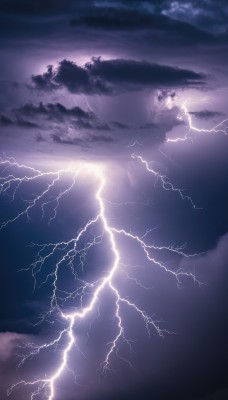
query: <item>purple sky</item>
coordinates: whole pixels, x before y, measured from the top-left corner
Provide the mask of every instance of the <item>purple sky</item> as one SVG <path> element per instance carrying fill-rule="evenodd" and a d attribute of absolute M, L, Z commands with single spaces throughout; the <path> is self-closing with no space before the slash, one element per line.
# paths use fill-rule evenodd
<path fill-rule="evenodd" d="M 189 258 L 166 251 L 154 251 L 153 256 L 173 271 L 182 270 L 195 275 L 200 284 L 185 276 L 179 286 L 174 278 L 147 261 L 139 246 L 126 237 L 116 238 L 121 255 L 121 265 L 114 280 L 122 295 L 158 321 L 162 328 L 175 334 L 165 334 L 162 339 L 154 329 L 149 337 L 142 319 L 124 304 L 121 310 L 126 337 L 132 345 L 132 351 L 122 337 L 111 359 L 111 371 L 102 373 L 99 368 L 117 331 L 114 294 L 105 288 L 93 312 L 73 329 L 77 344 L 69 355 L 68 366 L 75 374 L 66 370 L 57 381 L 55 400 L 140 399 L 222 400 L 227 398 L 227 369 L 228 329 L 227 314 L 228 248 L 227 215 L 228 143 L 226 124 L 215 132 L 200 132 L 189 129 L 189 116 L 195 128 L 210 130 L 228 117 L 227 95 L 228 81 L 227 73 L 228 5 L 226 0 L 181 1 L 67 0 L 0 0 L 1 63 L 0 68 L 0 111 L 1 185 L 7 176 L 27 176 L 32 171 L 4 164 L 11 156 L 20 163 L 44 172 L 61 170 L 81 162 L 101 167 L 106 180 L 103 196 L 106 215 L 110 225 L 142 237 L 149 229 L 148 241 L 155 246 L 183 246 L 186 253 L 199 255 Z M 60 346 L 29 358 L 18 370 L 20 355 L 26 353 L 26 342 L 42 345 L 55 339 L 65 326 L 56 307 L 51 317 L 39 325 L 40 316 L 49 309 L 53 283 L 52 278 L 38 288 L 57 263 L 57 255 L 45 264 L 38 278 L 38 285 L 34 292 L 31 271 L 17 272 L 33 263 L 38 248 L 28 247 L 29 243 L 53 243 L 70 240 L 97 212 L 97 204 L 94 200 L 98 184 L 92 173 L 79 175 L 72 189 L 60 202 L 56 217 L 48 223 L 53 216 L 55 204 L 48 203 L 42 218 L 42 203 L 31 209 L 30 224 L 24 215 L 0 230 L 2 264 L 0 282 L 1 303 L 0 334 L 0 399 L 7 399 L 6 389 L 20 380 L 32 381 L 52 374 L 59 362 L 66 341 L 61 341 Z M 66 292 L 76 290 L 82 281 L 93 282 L 100 279 L 107 273 L 112 257 L 104 228 L 98 223 L 85 238 L 84 247 L 95 235 L 99 243 L 89 252 L 84 269 L 77 270 L 78 280 L 73 283 L 69 268 L 65 266 L 59 277 L 59 286 Z M 1 186 L 1 223 L 13 218 L 51 182 L 49 176 L 21 185 L 12 202 L 13 186 L 6 190 Z M 142 156 L 153 169 L 192 199 L 196 208 L 176 190 L 164 190 L 161 179 L 150 174 L 133 154 Z M 59 182 L 51 188 L 44 200 L 49 201 L 67 189 L 72 182 L 72 175 L 63 173 Z M 31 399 L 30 387 L 21 387 L 11 393 L 12 400 Z M 59 308 L 76 310 L 80 303 L 72 300 Z M 40 391 L 33 399 L 49 399 L 49 393 Z M 89 303 L 92 294 L 89 290 L 82 302 L 84 307 Z M 166 141 L 178 137 L 182 139 L 187 136 L 187 140 L 174 142 Z"/>

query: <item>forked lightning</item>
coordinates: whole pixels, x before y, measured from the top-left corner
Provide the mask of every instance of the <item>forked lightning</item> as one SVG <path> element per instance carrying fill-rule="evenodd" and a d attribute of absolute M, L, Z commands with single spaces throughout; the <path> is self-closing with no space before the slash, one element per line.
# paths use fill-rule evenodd
<path fill-rule="evenodd" d="M 60 203 L 74 188 L 79 178 L 84 174 L 95 183 L 97 189 L 92 195 L 98 212 L 70 240 L 55 243 L 33 244 L 38 249 L 37 254 L 33 262 L 27 269 L 31 270 L 35 286 L 37 282 L 37 277 L 47 262 L 55 264 L 53 270 L 47 274 L 42 284 L 51 282 L 50 308 L 42 315 L 42 319 L 48 318 L 58 310 L 60 318 L 65 324 L 64 328 L 58 332 L 55 339 L 39 346 L 32 343 L 26 344 L 27 351 L 20 362 L 20 366 L 33 357 L 50 349 L 55 349 L 63 340 L 64 344 L 57 365 L 53 365 L 52 373 L 48 376 L 44 373 L 43 377 L 28 381 L 22 380 L 12 385 L 6 394 L 11 395 L 13 390 L 26 386 L 31 388 L 31 400 L 39 399 L 53 400 L 57 398 L 57 383 L 69 369 L 69 359 L 73 348 L 78 345 L 76 341 L 77 322 L 90 317 L 97 307 L 104 289 L 108 289 L 112 294 L 115 311 L 116 331 L 108 345 L 107 353 L 99 368 L 104 371 L 110 368 L 111 358 L 115 355 L 123 361 L 130 362 L 119 354 L 119 349 L 122 343 L 127 343 L 131 349 L 132 343 L 126 335 L 123 320 L 122 305 L 129 307 L 139 315 L 144 323 L 149 335 L 153 329 L 160 336 L 169 331 L 161 328 L 159 322 L 149 315 L 134 302 L 123 296 L 115 278 L 117 274 L 123 267 L 122 258 L 127 257 L 123 249 L 118 246 L 118 236 L 129 240 L 143 252 L 146 262 L 172 276 L 180 286 L 184 277 L 196 280 L 194 274 L 182 270 L 169 268 L 156 257 L 155 252 L 166 251 L 184 257 L 196 256 L 186 254 L 183 246 L 179 247 L 171 246 L 157 246 L 148 242 L 149 231 L 141 236 L 113 225 L 107 216 L 107 203 L 104 199 L 106 184 L 106 168 L 93 163 L 82 163 L 57 170 L 45 172 L 26 165 L 19 164 L 15 159 L 5 157 L 0 160 L 1 175 L 0 182 L 0 194 L 7 196 L 14 202 L 20 188 L 26 185 L 31 189 L 34 183 L 42 179 L 46 186 L 31 200 L 27 201 L 26 206 L 18 213 L 2 223 L 0 228 L 2 229 L 24 217 L 30 220 L 30 213 L 39 206 L 44 217 L 46 209 L 52 207 L 52 211 L 49 223 L 56 218 Z M 85 266 L 87 255 L 92 247 L 100 243 L 104 237 L 107 243 L 110 263 L 97 281 L 87 282 L 78 277 L 77 268 Z M 161 182 L 163 189 L 172 191 L 178 194 L 182 200 L 188 200 L 195 209 L 196 208 L 191 197 L 185 195 L 181 189 L 177 188 L 163 175 L 154 170 L 142 156 L 133 154 L 132 158 L 140 161 L 148 172 Z M 185 102 L 178 117 L 183 119 L 182 114 L 186 117 L 189 131 L 202 132 L 216 132 L 228 133 L 228 126 L 226 119 L 210 130 L 197 128 L 193 125 L 191 116 L 188 111 Z M 75 280 L 75 290 L 71 291 L 62 290 L 59 286 L 59 273 L 61 268 L 69 266 Z M 57 195 L 52 196 L 52 190 L 67 176 L 70 182 L 64 190 L 57 189 Z M 75 307 L 69 312 L 65 306 L 68 300 L 75 301 Z M 177 142 L 189 139 L 188 132 L 184 138 L 168 139 L 167 142 Z M 102 227 L 101 233 L 96 235 L 91 233 L 93 227 Z M 79 299 L 80 307 L 76 303 L 76 299 Z M 136 284 L 141 284 L 133 278 Z M 86 294 L 89 299 L 84 300 Z"/>
<path fill-rule="evenodd" d="M 123 360 L 129 362 L 118 354 L 117 350 L 122 342 L 127 342 L 131 348 L 131 341 L 126 338 L 122 321 L 121 306 L 125 304 L 139 314 L 149 334 L 152 327 L 161 337 L 167 331 L 159 326 L 159 323 L 129 299 L 122 296 L 114 279 L 117 271 L 121 269 L 121 252 L 117 245 L 117 236 L 122 236 L 131 240 L 142 249 L 146 259 L 154 266 L 160 268 L 174 277 L 180 286 L 182 277 L 189 277 L 195 280 L 194 274 L 181 270 L 174 271 L 154 257 L 153 251 L 166 251 L 175 253 L 183 257 L 189 257 L 184 251 L 183 247 L 174 247 L 156 246 L 146 242 L 148 232 L 141 237 L 124 229 L 120 229 L 110 224 L 106 215 L 105 203 L 103 197 L 106 183 L 104 170 L 94 164 L 85 164 L 56 171 L 44 172 L 18 163 L 13 159 L 1 159 L 2 175 L 0 189 L 1 193 L 10 196 L 14 200 L 21 185 L 31 183 L 42 178 L 47 179 L 46 188 L 41 192 L 18 214 L 2 223 L 1 229 L 25 216 L 29 220 L 31 209 L 40 206 L 43 214 L 48 203 L 53 203 L 53 215 L 51 219 L 55 218 L 60 200 L 74 187 L 77 177 L 81 174 L 87 174 L 97 182 L 97 190 L 94 196 L 94 200 L 97 204 L 98 211 L 96 216 L 88 221 L 86 225 L 80 230 L 76 236 L 67 242 L 37 244 L 38 252 L 34 262 L 28 267 L 31 269 L 35 284 L 37 275 L 47 261 L 51 262 L 51 258 L 59 252 L 63 253 L 56 262 L 54 270 L 46 276 L 45 282 L 52 279 L 52 291 L 50 308 L 42 318 L 52 315 L 56 309 L 60 310 L 61 319 L 67 322 L 67 327 L 60 331 L 57 338 L 40 346 L 30 343 L 27 346 L 28 353 L 23 357 L 20 366 L 28 359 L 47 349 L 54 348 L 62 339 L 67 337 L 67 342 L 59 360 L 58 366 L 54 368 L 51 376 L 30 381 L 20 381 L 14 384 L 8 391 L 9 396 L 14 389 L 24 386 L 31 386 L 31 399 L 43 397 L 49 400 L 54 400 L 56 393 L 56 382 L 68 368 L 68 362 L 71 350 L 76 343 L 74 332 L 77 321 L 85 318 L 92 313 L 98 302 L 101 293 L 104 288 L 108 288 L 113 293 L 115 300 L 115 313 L 117 332 L 109 344 L 109 349 L 105 358 L 99 367 L 104 371 L 110 367 L 110 360 L 114 353 Z M 101 238 L 94 237 L 81 248 L 80 243 L 86 232 L 98 223 L 102 224 L 103 230 L 109 244 L 110 262 L 107 273 L 96 281 L 92 282 L 79 281 L 80 283 L 73 292 L 64 292 L 58 288 L 59 268 L 66 264 L 70 265 L 73 274 L 77 278 L 74 263 L 78 256 L 82 267 L 85 262 L 87 253 Z M 47 195 L 64 174 L 71 175 L 71 182 L 66 190 L 60 192 L 57 196 L 47 200 Z M 71 312 L 64 312 L 64 304 L 69 299 L 74 299 L 79 296 L 81 300 L 81 307 L 77 307 Z M 87 305 L 84 305 L 83 298 L 88 289 L 92 290 L 91 298 Z M 26 172 L 22 177 L 18 177 L 11 171 L 15 169 Z"/>

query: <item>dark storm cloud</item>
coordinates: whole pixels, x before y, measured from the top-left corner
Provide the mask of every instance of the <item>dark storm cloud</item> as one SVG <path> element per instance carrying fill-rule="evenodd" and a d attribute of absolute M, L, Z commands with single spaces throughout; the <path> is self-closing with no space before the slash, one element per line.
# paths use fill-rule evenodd
<path fill-rule="evenodd" d="M 198 0 L 178 1 L 171 1 L 167 0 L 161 3 L 160 10 L 161 11 L 172 18 L 184 21 L 189 21 L 193 25 L 200 27 L 205 30 L 212 32 L 218 33 L 227 32 L 227 17 L 228 13 L 227 6 L 227 0 L 221 0 L 217 1 L 209 0 L 196 1 Z"/>
<path fill-rule="evenodd" d="M 95 121 L 97 118 L 94 113 L 90 111 L 88 112 L 77 106 L 70 108 L 65 107 L 62 103 L 51 103 L 45 104 L 41 102 L 37 105 L 32 104 L 34 103 L 29 103 L 15 110 L 16 114 L 22 115 L 28 117 L 44 117 L 49 120 L 58 121 L 63 121 L 67 118 L 75 118 L 81 121 Z"/>
<path fill-rule="evenodd" d="M 74 93 L 97 94 L 111 94 L 111 87 L 108 87 L 101 79 L 91 76 L 86 66 L 84 68 L 79 66 L 73 62 L 66 60 L 62 60 L 56 70 L 51 66 L 47 66 L 47 71 L 41 75 L 32 76 L 32 81 L 36 88 L 43 90 L 52 90 L 57 89 L 62 87 L 66 87 L 70 92 Z"/>
<path fill-rule="evenodd" d="M 96 94 L 110 95 L 120 93 L 126 91 L 136 91 L 143 90 L 147 88 L 156 88 L 164 86 L 171 86 L 180 87 L 204 85 L 205 75 L 190 70 L 164 65 L 154 64 L 144 61 L 140 61 L 120 59 L 105 60 L 93 57 L 91 62 L 87 63 L 82 67 L 71 61 L 65 60 L 61 61 L 56 69 L 51 66 L 47 66 L 47 71 L 40 75 L 32 76 L 32 82 L 37 89 L 46 90 L 52 90 L 64 87 L 72 93 Z"/>
<path fill-rule="evenodd" d="M 77 43 L 87 42 L 89 35 L 93 50 L 96 43 L 106 47 L 118 47 L 116 41 L 121 41 L 124 36 L 126 45 L 122 44 L 128 51 L 128 42 L 140 49 L 138 41 L 143 39 L 143 46 L 156 47 L 160 44 L 166 45 L 170 43 L 175 47 L 190 45 L 214 46 L 220 42 L 226 44 L 227 21 L 226 13 L 217 11 L 216 25 L 211 16 L 218 7 L 213 6 L 212 2 L 207 2 L 208 13 L 204 11 L 206 2 L 200 5 L 195 1 L 182 3 L 167 1 L 160 2 L 156 1 L 133 1 L 129 2 L 119 1 L 83 1 L 67 0 L 66 2 L 50 0 L 49 1 L 39 0 L 32 2 L 25 0 L 15 0 L 9 1 L 5 0 L 0 3 L 1 22 L 0 27 L 1 35 L 6 41 L 14 38 L 18 41 L 29 36 L 31 42 L 40 37 L 47 43 L 53 44 L 52 38 L 55 36 L 62 44 L 68 39 L 73 46 L 77 36 Z M 116 38 L 113 42 L 112 33 L 116 34 Z M 131 33 L 137 40 L 132 42 Z M 35 41 L 36 46 L 40 43 Z M 215 25 L 215 29 L 210 29 Z"/>
<path fill-rule="evenodd" d="M 216 111 L 203 110 L 201 111 L 192 111 L 188 113 L 198 118 L 201 119 L 211 119 L 216 117 L 220 117 L 224 115 L 223 113 Z"/>
<path fill-rule="evenodd" d="M 13 121 L 8 117 L 4 115 L 0 115 L 0 125 L 3 126 L 7 126 L 13 124 Z"/>
<path fill-rule="evenodd" d="M 0 5 L 0 12 L 4 13 L 7 15 L 31 16 L 38 17 L 42 17 L 46 15 L 51 16 L 59 15 L 69 13 L 75 10 L 77 10 L 86 5 L 86 6 L 93 5 L 93 0 L 65 0 L 64 2 L 61 0 L 36 0 L 31 2 L 30 0 L 1 0 Z"/>
<path fill-rule="evenodd" d="M 16 120 L 16 125 L 20 126 L 24 128 L 38 128 L 39 126 L 37 124 L 30 121 L 28 121 L 20 118 Z"/>
<path fill-rule="evenodd" d="M 140 129 L 157 129 L 158 127 L 155 123 L 151 122 L 147 122 L 149 123 L 146 123 L 140 126 Z"/>
<path fill-rule="evenodd" d="M 99 120 L 99 118 L 91 111 L 85 111 L 81 108 L 77 106 L 69 108 L 60 103 L 49 103 L 45 104 L 41 102 L 37 105 L 30 103 L 26 104 L 20 108 L 12 110 L 12 113 L 15 117 L 9 123 L 24 127 L 38 128 L 46 133 L 41 134 L 41 132 L 35 134 L 35 138 L 37 142 L 52 141 L 61 144 L 66 144 L 84 147 L 88 147 L 93 143 L 110 143 L 114 141 L 114 138 L 107 132 L 116 129 L 126 129 L 128 126 L 115 121 L 108 123 Z M 2 116 L 5 119 L 8 121 L 8 117 Z M 78 136 L 78 131 L 82 131 L 83 131 Z M 85 131 L 92 131 L 89 133 Z M 99 133 L 103 131 L 105 133 Z"/>
<path fill-rule="evenodd" d="M 169 86 L 170 84 L 179 86 L 184 85 L 190 85 L 196 83 L 202 83 L 204 76 L 201 74 L 192 71 L 170 66 L 154 64 L 144 61 L 136 61 L 132 60 L 116 59 L 104 61 L 99 58 L 93 58 L 92 62 L 86 64 L 86 68 L 92 76 L 99 77 L 104 80 L 113 84 L 126 85 L 127 88 L 129 85 L 143 87 L 147 86 L 155 87 L 165 85 Z"/>
<path fill-rule="evenodd" d="M 120 122 L 116 121 L 112 121 L 110 122 L 111 126 L 113 126 L 114 128 L 125 129 L 129 129 L 129 126 Z"/>
<path fill-rule="evenodd" d="M 82 139 L 77 137 L 71 138 L 70 138 L 65 135 L 61 132 L 59 133 L 52 133 L 50 136 L 53 142 L 55 142 L 61 144 L 71 145 L 75 146 L 79 146 L 83 148 L 89 148 L 91 144 L 96 143 L 110 143 L 114 142 L 114 138 L 109 135 L 95 134 L 85 134 Z"/>
<path fill-rule="evenodd" d="M 26 19 L 33 18 L 44 21 L 43 18 L 47 16 L 47 21 L 54 20 L 57 15 L 61 19 L 73 17 L 70 23 L 75 26 L 83 26 L 94 29 L 113 30 L 117 30 L 148 29 L 152 31 L 160 30 L 175 34 L 179 32 L 187 39 L 188 35 L 192 40 L 203 41 L 212 40 L 211 29 L 208 29 L 208 33 L 202 31 L 202 27 L 208 28 L 213 15 L 220 24 L 227 25 L 226 16 L 225 1 L 220 1 L 220 8 L 212 1 L 197 1 L 173 2 L 169 0 L 163 1 L 152 0 L 143 2 L 141 1 L 114 1 L 70 0 L 63 1 L 59 0 L 37 0 L 32 2 L 28 0 L 2 0 L 0 4 L 0 11 L 4 16 L 17 18 L 26 17 Z M 192 25 L 192 19 L 195 23 L 195 26 Z"/>
<path fill-rule="evenodd" d="M 174 101 L 175 97 L 176 97 L 176 93 L 173 91 L 169 91 L 165 89 L 158 91 L 157 97 L 156 97 L 159 102 L 162 102 L 168 98 L 169 98 Z"/>
<path fill-rule="evenodd" d="M 114 120 L 119 115 L 110 113 L 108 117 L 93 106 L 93 101 L 87 111 L 78 106 L 72 107 L 68 107 L 61 103 L 28 103 L 18 108 L 11 109 L 6 115 L 2 115 L 1 132 L 2 134 L 11 132 L 20 143 L 21 137 L 26 137 L 27 134 L 24 128 L 28 128 L 32 132 L 27 139 L 41 145 L 42 151 L 47 152 L 51 151 L 53 143 L 65 145 L 72 145 L 78 147 L 78 151 L 87 149 L 87 156 L 100 157 L 114 159 L 118 156 L 124 159 L 129 157 L 129 147 L 134 141 L 144 143 L 152 148 L 157 146 L 164 141 L 167 133 L 174 127 L 183 123 L 176 118 L 179 110 L 176 106 L 169 110 L 165 108 L 160 110 L 155 107 L 153 114 L 150 115 L 140 114 L 139 105 L 134 103 L 137 101 L 138 93 L 130 94 L 115 97 L 110 99 L 111 103 L 115 102 L 124 112 L 123 114 L 119 116 L 119 120 Z M 64 151 L 60 146 L 55 147 L 56 155 Z M 132 113 L 138 117 L 132 121 Z M 93 107 L 100 116 L 91 111 Z M 130 115 L 125 117 L 125 111 Z M 9 131 L 9 126 L 14 128 Z M 125 107 L 127 103 L 129 110 Z"/>
<path fill-rule="evenodd" d="M 32 80 L 36 86 L 37 87 L 40 89 L 46 90 L 50 90 L 55 88 L 51 81 L 53 74 L 53 66 L 49 65 L 48 67 L 47 65 L 47 71 L 45 72 L 41 75 L 32 76 Z"/>
<path fill-rule="evenodd" d="M 13 116 L 12 119 L 3 115 L 0 118 L 0 125 L 6 125 L 13 124 L 26 127 L 39 127 L 45 130 L 49 130 L 52 123 L 67 124 L 75 128 L 80 129 L 108 131 L 116 127 L 120 128 L 121 124 L 117 122 L 108 123 L 100 121 L 98 117 L 91 111 L 85 111 L 81 108 L 77 106 L 70 108 L 65 107 L 62 103 L 49 103 L 45 104 L 41 102 L 37 105 L 32 103 L 28 103 L 21 107 L 10 111 Z"/>
<path fill-rule="evenodd" d="M 87 147 L 87 144 L 82 139 L 76 138 L 67 138 L 62 135 L 57 133 L 51 133 L 50 138 L 51 136 L 52 141 L 59 144 L 64 144 L 77 146 L 84 147 L 84 146 Z"/>
<path fill-rule="evenodd" d="M 204 31 L 186 22 L 171 19 L 167 16 L 160 14 L 154 14 L 145 10 L 136 9 L 136 10 L 124 8 L 117 8 L 109 7 L 111 8 L 100 7 L 92 10 L 87 14 L 78 17 L 70 21 L 71 26 L 78 27 L 84 27 L 95 30 L 112 31 L 121 31 L 125 32 L 130 31 L 146 31 L 152 33 L 156 36 L 161 36 L 165 34 L 169 35 L 165 40 L 178 39 L 178 35 L 180 41 L 184 41 L 190 44 L 203 42 L 208 43 L 212 43 L 216 38 L 210 33 Z"/>
<path fill-rule="evenodd" d="M 227 27 L 227 20 L 225 20 L 225 15 L 226 17 L 228 12 L 227 7 L 227 0 L 219 0 L 215 2 L 214 0 L 175 0 L 177 1 L 169 0 L 148 0 L 144 1 L 138 0 L 133 0 L 130 2 L 127 0 L 114 0 L 104 1 L 100 0 L 99 3 L 104 6 L 107 5 L 114 7 L 121 7 L 125 8 L 142 10 L 148 12 L 156 14 L 170 15 L 177 19 L 187 20 L 191 21 L 191 23 L 198 22 L 199 24 L 206 21 L 214 20 L 218 20 L 223 21 Z"/>
<path fill-rule="evenodd" d="M 5 115 L 1 115 L 0 118 L 0 126 L 1 126 L 5 127 L 14 125 L 19 127 L 28 128 L 38 128 L 39 126 L 35 123 L 24 119 L 20 117 L 17 117 L 12 119 L 9 117 Z"/>

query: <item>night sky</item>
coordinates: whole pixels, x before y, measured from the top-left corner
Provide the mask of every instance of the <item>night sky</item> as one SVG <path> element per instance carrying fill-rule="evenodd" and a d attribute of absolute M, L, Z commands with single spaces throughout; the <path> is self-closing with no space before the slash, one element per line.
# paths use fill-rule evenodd
<path fill-rule="evenodd" d="M 121 257 L 112 282 L 121 297 L 145 312 L 164 333 L 160 335 L 152 324 L 148 330 L 142 315 L 124 301 L 119 303 L 123 331 L 110 357 L 108 368 L 104 368 L 104 361 L 118 333 L 117 302 L 115 291 L 108 285 L 103 288 L 92 310 L 72 328 L 75 342 L 67 358 L 67 366 L 55 382 L 55 394 L 50 398 L 50 386 L 40 388 L 36 385 L 18 385 L 8 397 L 13 400 L 173 400 L 224 400 L 228 398 L 228 186 L 228 75 L 228 2 L 224 0 L 144 0 L 0 0 L 0 227 L 0 252 L 1 264 L 0 289 L 0 400 L 6 400 L 9 387 L 20 381 L 29 382 L 50 378 L 59 367 L 67 341 L 67 333 L 54 345 L 38 351 L 38 347 L 57 340 L 61 332 L 69 328 L 61 313 L 72 313 L 82 310 L 90 304 L 95 288 L 109 272 L 114 260 L 109 235 L 101 219 L 91 225 L 78 245 L 79 251 L 70 265 L 64 258 L 58 271 L 58 302 L 51 303 L 55 282 L 55 271 L 59 258 L 67 253 L 64 243 L 73 240 L 84 226 L 100 212 L 96 196 L 100 183 L 95 171 L 100 170 L 106 182 L 101 194 L 108 226 L 142 239 L 146 244 L 154 246 L 149 255 L 156 261 L 149 261 L 138 241 L 124 234 L 115 234 L 115 243 Z M 63 243 L 34 273 L 32 269 L 41 244 Z M 156 174 L 149 172 L 137 156 L 141 156 Z M 7 184 L 12 177 L 25 180 L 17 187 L 18 181 Z M 78 176 L 73 176 L 79 164 L 84 166 Z M 42 176 L 32 180 L 35 171 L 41 171 Z M 52 186 L 58 170 L 63 171 Z M 22 212 L 32 204 L 27 215 Z"/>

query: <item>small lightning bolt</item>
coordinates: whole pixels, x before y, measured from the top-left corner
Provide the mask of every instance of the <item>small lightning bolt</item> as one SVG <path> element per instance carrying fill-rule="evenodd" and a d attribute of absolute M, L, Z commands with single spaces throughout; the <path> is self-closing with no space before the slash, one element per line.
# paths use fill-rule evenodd
<path fill-rule="evenodd" d="M 168 143 L 175 143 L 188 140 L 192 140 L 191 136 L 189 136 L 190 131 L 191 132 L 204 133 L 222 133 L 226 135 L 228 134 L 228 119 L 223 120 L 218 124 L 210 129 L 196 127 L 193 123 L 192 117 L 188 110 L 187 105 L 188 101 L 185 101 L 180 108 L 181 112 L 178 114 L 177 119 L 181 121 L 185 119 L 188 127 L 188 132 L 182 137 L 173 138 L 169 138 L 165 141 Z"/>
<path fill-rule="evenodd" d="M 152 174 L 155 178 L 161 182 L 162 186 L 163 189 L 167 191 L 172 191 L 178 193 L 182 200 L 186 200 L 190 202 L 193 208 L 198 209 L 200 209 L 194 203 L 191 197 L 184 194 L 183 189 L 178 188 L 173 185 L 169 180 L 167 176 L 162 174 L 161 174 L 149 166 L 149 162 L 144 159 L 141 155 L 137 155 L 133 154 L 130 156 L 134 159 L 138 159 L 141 162 L 148 172 Z"/>
<path fill-rule="evenodd" d="M 51 282 L 50 308 L 40 318 L 44 320 L 57 312 L 64 323 L 64 328 L 60 331 L 55 339 L 39 346 L 29 342 L 25 348 L 29 351 L 22 358 L 20 365 L 23 365 L 25 361 L 48 349 L 55 349 L 59 345 L 63 346 L 58 363 L 50 375 L 29 381 L 22 380 L 12 385 L 7 392 L 8 396 L 16 389 L 27 386 L 31 388 L 31 400 L 38 398 L 44 398 L 48 400 L 55 400 L 57 393 L 57 382 L 69 368 L 69 357 L 76 342 L 75 331 L 79 321 L 87 318 L 97 307 L 104 289 L 109 290 L 114 299 L 116 327 L 117 332 L 108 344 L 109 349 L 104 360 L 100 365 L 100 369 L 104 372 L 110 368 L 111 359 L 114 355 L 131 365 L 129 361 L 120 355 L 119 350 L 121 344 L 126 343 L 131 350 L 132 342 L 126 335 L 123 320 L 122 305 L 129 307 L 137 313 L 142 320 L 149 335 L 153 329 L 160 336 L 171 332 L 161 328 L 159 322 L 149 315 L 134 302 L 123 296 L 118 288 L 115 277 L 122 267 L 123 250 L 118 246 L 118 237 L 126 238 L 141 249 L 148 264 L 158 268 L 173 277 L 180 287 L 183 278 L 190 278 L 199 283 L 193 274 L 180 269 L 176 270 L 169 268 L 155 257 L 154 253 L 164 251 L 175 254 L 181 257 L 192 257 L 196 254 L 189 255 L 185 253 L 184 246 L 158 246 L 147 242 L 150 230 L 140 236 L 124 229 L 111 225 L 108 218 L 104 198 L 104 193 L 106 186 L 106 175 L 103 167 L 94 163 L 82 163 L 58 170 L 45 172 L 19 163 L 12 158 L 0 159 L 0 164 L 2 175 L 0 179 L 0 193 L 14 201 L 21 185 L 29 185 L 34 182 L 46 182 L 45 188 L 31 200 L 27 201 L 22 211 L 1 224 L 0 229 L 6 228 L 10 224 L 24 217 L 30 222 L 30 212 L 37 207 L 41 207 L 43 217 L 46 207 L 51 204 L 54 208 L 49 223 L 55 219 L 60 202 L 74 187 L 79 176 L 86 173 L 95 183 L 97 188 L 94 194 L 94 200 L 98 210 L 95 216 L 88 221 L 78 232 L 76 236 L 69 240 L 56 243 L 34 244 L 38 249 L 35 259 L 25 270 L 31 270 L 34 281 L 34 288 L 37 284 L 37 277 L 46 263 L 54 263 L 54 270 L 48 273 L 41 285 Z M 110 257 L 110 262 L 106 273 L 102 274 L 98 280 L 88 283 L 77 276 L 77 268 L 83 268 L 86 261 L 86 257 L 91 248 L 100 243 L 104 236 L 107 240 Z M 161 181 L 163 189 L 177 192 L 182 198 L 190 201 L 194 205 L 190 197 L 184 195 L 181 190 L 174 187 L 165 176 L 150 168 L 148 163 L 140 156 L 131 155 L 142 162 L 148 171 Z M 60 270 L 64 265 L 69 267 L 78 284 L 74 291 L 64 291 L 59 286 L 59 278 Z M 51 192 L 58 182 L 66 175 L 72 177 L 67 189 L 58 192 L 56 196 L 50 196 Z M 71 311 L 66 311 L 66 304 L 69 299 L 75 301 L 80 298 L 80 306 L 75 305 Z M 99 235 L 92 234 L 92 228 L 96 226 L 103 232 Z M 89 301 L 85 302 L 84 297 L 89 294 Z M 17 176 L 13 170 L 21 171 Z M 141 284 L 135 279 L 135 284 Z"/>
<path fill-rule="evenodd" d="M 139 146 L 143 146 L 143 143 L 138 141 L 139 140 L 136 140 L 127 146 L 125 147 L 131 148 L 129 147 Z"/>

